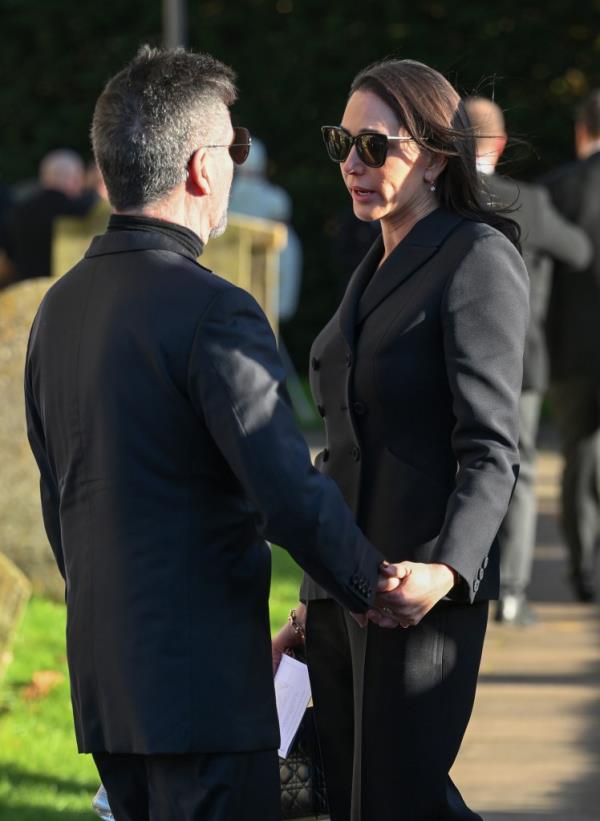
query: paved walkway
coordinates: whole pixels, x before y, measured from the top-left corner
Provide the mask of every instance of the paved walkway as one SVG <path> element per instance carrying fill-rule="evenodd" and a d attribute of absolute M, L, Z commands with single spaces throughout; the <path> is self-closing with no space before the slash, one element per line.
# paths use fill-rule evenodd
<path fill-rule="evenodd" d="M 558 484 L 561 462 L 554 450 L 541 450 L 538 471 L 539 523 L 534 572 L 530 593 L 539 622 L 530 628 L 505 627 L 490 622 L 474 713 L 453 776 L 471 807 L 481 813 L 485 821 L 600 821 L 600 607 L 575 603 L 565 579 L 565 554 L 557 524 Z"/>
<path fill-rule="evenodd" d="M 453 775 L 471 806 L 481 812 L 486 821 L 600 821 L 600 607 L 575 603 L 565 580 L 564 550 L 557 525 L 558 481 L 561 461 L 553 451 L 541 451 L 539 463 L 538 493 L 540 510 L 534 575 L 530 593 L 539 622 L 530 628 L 505 627 L 490 623 L 474 713 Z"/>

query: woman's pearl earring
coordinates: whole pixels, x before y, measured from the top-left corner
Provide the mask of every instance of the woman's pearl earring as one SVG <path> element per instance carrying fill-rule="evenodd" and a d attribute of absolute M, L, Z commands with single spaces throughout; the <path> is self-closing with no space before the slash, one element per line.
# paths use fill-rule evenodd
<path fill-rule="evenodd" d="M 431 192 L 435 192 L 436 190 L 436 183 L 434 180 L 430 185 L 430 190 Z"/>

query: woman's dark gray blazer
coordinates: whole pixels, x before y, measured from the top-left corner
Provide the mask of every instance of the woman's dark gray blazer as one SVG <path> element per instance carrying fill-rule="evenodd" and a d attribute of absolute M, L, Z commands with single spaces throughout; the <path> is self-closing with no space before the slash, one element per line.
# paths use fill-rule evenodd
<path fill-rule="evenodd" d="M 511 243 L 495 229 L 439 209 L 422 219 L 377 269 L 384 250 L 380 237 L 353 275 L 341 305 L 312 346 L 310 370 L 311 387 L 326 427 L 327 445 L 318 458 L 319 469 L 336 480 L 364 532 L 391 561 L 443 562 L 457 570 L 462 580 L 450 597 L 467 601 L 491 599 L 498 595 L 498 553 L 496 536 L 510 500 L 518 472 L 518 401 L 521 389 L 523 354 L 528 312 L 528 278 L 520 255 Z M 306 601 L 327 596 L 310 578 L 305 578 L 301 595 Z"/>

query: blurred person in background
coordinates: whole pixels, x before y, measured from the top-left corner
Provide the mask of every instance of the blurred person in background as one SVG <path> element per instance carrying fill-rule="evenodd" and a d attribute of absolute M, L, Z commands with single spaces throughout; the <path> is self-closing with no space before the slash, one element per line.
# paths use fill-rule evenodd
<path fill-rule="evenodd" d="M 109 209 L 110 208 L 109 195 L 100 170 L 96 162 L 92 161 L 87 165 L 85 176 L 85 186 L 88 191 L 94 191 L 97 195 L 97 200 L 101 203 L 105 203 Z"/>
<path fill-rule="evenodd" d="M 562 524 L 570 559 L 570 576 L 574 592 L 579 600 L 589 602 L 597 597 L 598 556 L 600 544 L 600 89 L 596 89 L 584 100 L 577 111 L 575 127 L 575 148 L 577 159 L 543 178 L 556 207 L 565 217 L 585 230 L 593 244 L 593 256 L 585 270 L 577 276 L 570 276 L 566 266 L 558 265 L 554 273 L 547 326 L 551 371 L 551 401 L 559 431 L 565 463 L 562 478 Z"/>
<path fill-rule="evenodd" d="M 284 223 L 287 231 L 287 240 L 278 257 L 277 307 L 279 328 L 278 343 L 279 352 L 287 372 L 287 386 L 298 420 L 309 424 L 314 421 L 314 409 L 306 397 L 304 387 L 286 347 L 284 339 L 284 323 L 292 319 L 297 311 L 300 295 L 302 272 L 302 247 L 298 236 L 291 223 L 292 209 L 292 199 L 281 186 L 273 184 L 267 177 L 268 160 L 265 145 L 261 140 L 253 137 L 251 154 L 245 164 L 236 169 L 232 185 L 229 206 L 229 212 Z"/>
<path fill-rule="evenodd" d="M 279 257 L 279 321 L 284 322 L 292 318 L 297 309 L 301 285 L 302 267 L 302 250 L 299 238 L 291 224 L 292 202 L 288 193 L 281 187 L 270 182 L 267 176 L 267 155 L 265 146 L 259 139 L 253 138 L 251 154 L 245 164 L 236 170 L 231 191 L 229 210 L 231 212 L 285 223 L 288 231 L 287 242 Z"/>
<path fill-rule="evenodd" d="M 80 155 L 69 149 L 58 149 L 46 155 L 41 161 L 39 171 L 39 187 L 16 201 L 7 214 L 5 226 L 5 250 L 14 269 L 13 280 L 18 281 L 31 278 L 52 276 L 52 245 L 54 220 L 61 216 L 85 216 L 95 201 L 97 194 L 85 189 L 85 167 Z"/>
<path fill-rule="evenodd" d="M 0 288 L 9 283 L 13 277 L 13 270 L 8 258 L 6 251 L 6 245 L 5 226 L 6 218 L 12 204 L 13 197 L 10 188 L 0 180 Z"/>
<path fill-rule="evenodd" d="M 530 283 L 530 312 L 524 359 L 523 388 L 519 404 L 519 435 L 520 467 L 519 477 L 507 514 L 499 533 L 500 553 L 500 596 L 496 611 L 496 621 L 527 626 L 536 619 L 527 602 L 527 588 L 531 579 L 536 532 L 537 510 L 534 482 L 535 478 L 536 443 L 542 400 L 548 386 L 548 361 L 544 328 L 554 263 L 561 264 L 564 270 L 580 270 L 589 264 L 592 254 L 592 245 L 585 232 L 565 219 L 553 206 L 548 193 L 543 187 L 514 180 L 496 173 L 508 140 L 503 112 L 495 102 L 482 97 L 466 99 L 465 105 L 476 139 L 477 165 L 486 194 L 493 206 L 508 209 L 521 230 L 520 244 Z"/>
<path fill-rule="evenodd" d="M 469 809 L 449 774 L 471 715 L 490 601 L 498 596 L 499 566 L 497 535 L 518 475 L 518 409 L 528 308 L 527 273 L 517 249 L 518 226 L 485 202 L 476 170 L 474 139 L 459 95 L 442 75 L 420 62 L 390 59 L 366 68 L 354 79 L 340 125 L 322 127 L 327 153 L 339 166 L 358 219 L 381 222 L 381 235 L 355 270 L 338 310 L 316 339 L 311 350 L 310 386 L 324 418 L 328 444 L 316 460 L 320 470 L 337 481 L 359 524 L 407 571 L 394 600 L 371 612 L 366 630 L 309 577 L 304 579 L 295 621 L 305 622 L 306 648 L 332 821 L 474 821 L 480 817 Z M 299 640 L 289 624 L 273 640 L 277 652 Z M 382 631 L 392 621 L 407 629 Z"/>

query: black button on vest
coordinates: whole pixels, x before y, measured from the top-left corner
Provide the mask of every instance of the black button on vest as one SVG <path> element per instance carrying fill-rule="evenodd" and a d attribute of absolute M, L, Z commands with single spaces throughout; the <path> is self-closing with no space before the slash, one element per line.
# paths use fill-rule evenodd
<path fill-rule="evenodd" d="M 357 416 L 361 416 L 365 414 L 367 410 L 365 404 L 359 401 L 355 401 L 357 402 L 354 402 L 353 407 L 354 412 Z"/>
<path fill-rule="evenodd" d="M 359 446 L 354 445 L 351 450 L 351 455 L 354 461 L 359 461 L 360 457 L 360 451 L 358 447 Z"/>
<path fill-rule="evenodd" d="M 317 357 L 313 357 L 311 361 L 311 365 L 314 371 L 319 370 L 320 366 L 320 361 Z"/>

